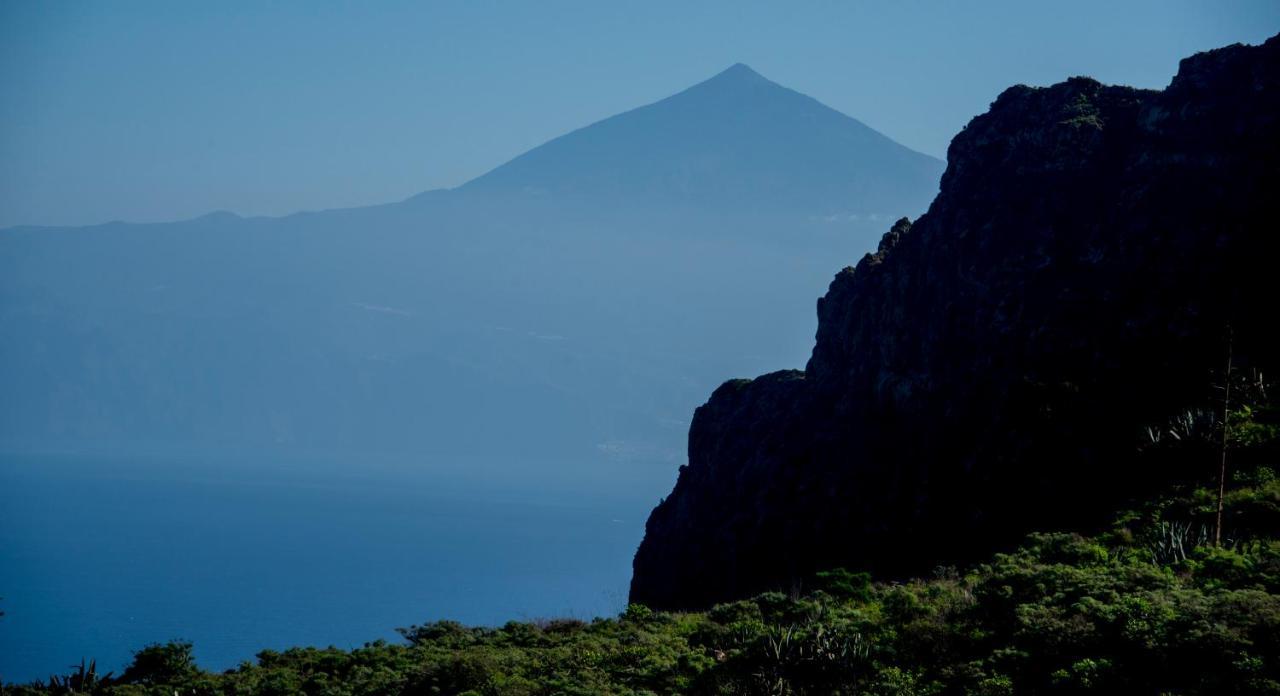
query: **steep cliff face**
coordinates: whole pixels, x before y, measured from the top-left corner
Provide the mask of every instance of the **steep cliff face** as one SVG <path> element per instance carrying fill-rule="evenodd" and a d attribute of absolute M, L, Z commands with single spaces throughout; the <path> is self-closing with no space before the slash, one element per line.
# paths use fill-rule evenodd
<path fill-rule="evenodd" d="M 1011 87 L 952 141 L 940 193 L 924 216 L 895 223 L 876 251 L 837 275 L 818 304 L 819 330 L 807 369 L 726 383 L 696 412 L 689 436 L 689 458 L 671 495 L 653 511 L 634 563 L 631 600 L 661 607 L 696 607 L 762 590 L 793 588 L 817 570 L 841 565 L 895 576 L 974 559 L 1035 528 L 1090 526 L 1128 496 L 1176 472 L 1146 472 L 1135 452 L 1143 426 L 1210 398 L 1211 376 L 1223 361 L 1225 327 L 1232 327 L 1237 365 L 1280 367 L 1277 213 L 1280 206 L 1280 42 L 1279 36 L 1258 47 L 1233 46 L 1187 58 L 1169 87 L 1160 92 L 1108 86 L 1080 77 L 1047 88 Z"/>

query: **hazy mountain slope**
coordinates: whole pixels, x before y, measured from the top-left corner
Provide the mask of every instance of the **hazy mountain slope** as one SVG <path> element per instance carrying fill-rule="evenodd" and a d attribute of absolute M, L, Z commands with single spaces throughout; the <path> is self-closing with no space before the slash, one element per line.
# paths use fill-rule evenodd
<path fill-rule="evenodd" d="M 740 63 L 716 76 L 664 100 L 602 121 L 540 146 L 462 187 L 466 191 L 515 191 L 546 195 L 570 195 L 600 201 L 640 197 L 675 204 L 736 210 L 795 211 L 811 214 L 887 214 L 895 210 L 924 210 L 942 167 L 939 160 L 907 149 L 861 123 L 769 80 Z"/>
<path fill-rule="evenodd" d="M 724 383 L 695 414 L 689 438 L 689 461 L 671 495 L 653 511 L 634 565 L 632 600 L 662 607 L 700 606 L 770 588 L 792 589 L 817 570 L 840 566 L 897 575 L 970 560 L 1031 530 L 1099 522 L 1120 499 L 1177 472 L 1141 470 L 1135 453 L 1147 426 L 1161 424 L 1184 408 L 1212 405 L 1211 377 L 1224 363 L 1226 326 L 1234 327 L 1236 368 L 1274 370 L 1280 363 L 1273 276 L 1280 252 L 1273 226 L 1280 208 L 1280 37 L 1258 47 L 1234 46 L 1188 58 L 1163 93 L 1112 87 L 1081 77 L 1048 88 L 1011 87 L 952 141 L 941 191 L 924 216 L 896 224 L 873 253 L 837 275 L 818 307 L 818 337 L 807 369 Z"/>
<path fill-rule="evenodd" d="M 0 230 L 0 449 L 316 450 L 491 458 L 544 475 L 575 462 L 592 476 L 617 477 L 644 459 L 656 480 L 666 479 L 683 442 L 688 414 L 706 389 L 729 375 L 780 363 L 800 364 L 813 323 L 807 312 L 832 260 L 867 249 L 880 222 L 818 215 L 884 171 L 908 171 L 918 178 L 883 181 L 896 203 L 876 206 L 881 215 L 910 213 L 935 191 L 942 164 L 901 147 L 824 107 L 738 68 L 675 97 L 560 138 L 457 190 L 431 192 L 391 205 L 248 220 L 224 213 L 168 224 Z M 824 152 L 817 134 L 845 161 L 816 169 L 808 159 Z M 771 197 L 761 182 L 788 181 L 793 193 Z M 662 188 L 672 171 L 683 172 L 684 189 Z M 787 143 L 806 143 L 794 155 L 776 156 Z M 610 182 L 608 193 L 576 182 Z M 622 172 L 610 181 L 601 167 Z"/>

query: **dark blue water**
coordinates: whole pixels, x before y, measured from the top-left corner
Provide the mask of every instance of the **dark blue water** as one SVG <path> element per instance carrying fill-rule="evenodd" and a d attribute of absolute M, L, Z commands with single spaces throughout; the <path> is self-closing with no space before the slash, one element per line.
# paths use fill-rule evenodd
<path fill-rule="evenodd" d="M 200 665 L 216 670 L 232 667 L 263 649 L 302 645 L 353 647 L 378 638 L 395 639 L 394 627 L 445 617 L 482 625 L 550 616 L 613 616 L 624 606 L 631 558 L 642 534 L 644 518 L 670 473 L 645 474 L 606 488 L 611 471 L 557 478 L 536 476 L 536 466 L 514 474 L 473 462 L 449 469 L 408 463 L 379 467 L 358 462 L 177 461 L 160 458 L 0 457 L 0 598 L 0 680 L 43 679 L 86 657 L 118 672 L 139 646 L 176 638 L 193 641 Z"/>

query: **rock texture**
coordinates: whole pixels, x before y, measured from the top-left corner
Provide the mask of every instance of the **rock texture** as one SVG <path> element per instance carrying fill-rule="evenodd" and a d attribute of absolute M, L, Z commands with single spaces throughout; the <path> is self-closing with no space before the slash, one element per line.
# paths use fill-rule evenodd
<path fill-rule="evenodd" d="M 1047 88 L 1011 87 L 952 141 L 939 196 L 916 222 L 901 220 L 885 235 L 878 250 L 837 275 L 818 305 L 818 339 L 806 369 L 725 383 L 696 412 L 689 436 L 689 458 L 671 495 L 654 509 L 634 562 L 631 601 L 667 608 L 692 608 L 769 589 L 795 589 L 817 570 L 843 565 L 893 576 L 973 560 L 1035 528 L 1086 527 L 1099 521 L 1128 496 L 1172 473 L 1143 471 L 1135 452 L 1143 425 L 1161 421 L 1183 406 L 1207 402 L 1213 373 L 1223 363 L 1225 327 L 1233 327 L 1236 365 L 1280 367 L 1276 282 L 1280 184 L 1280 42 L 1279 36 L 1260 46 L 1233 46 L 1189 57 L 1165 91 L 1145 91 L 1076 78 Z"/>

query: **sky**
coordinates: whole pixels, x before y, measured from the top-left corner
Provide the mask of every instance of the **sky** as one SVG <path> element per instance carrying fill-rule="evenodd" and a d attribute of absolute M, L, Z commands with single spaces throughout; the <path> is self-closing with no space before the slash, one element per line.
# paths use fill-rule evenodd
<path fill-rule="evenodd" d="M 188 218 L 219 210 L 259 216 L 390 202 L 429 189 L 456 186 L 555 136 L 628 109 L 661 99 L 741 61 L 782 85 L 808 94 L 910 147 L 943 158 L 951 136 L 1012 83 L 1044 85 L 1078 74 L 1152 89 L 1165 86 L 1186 54 L 1236 42 L 1258 43 L 1280 30 L 1280 1 L 1045 1 L 701 2 L 654 0 L 639 2 L 288 2 L 15 2 L 0 3 L 0 227 L 24 224 L 77 225 L 119 220 L 146 222 Z"/>

